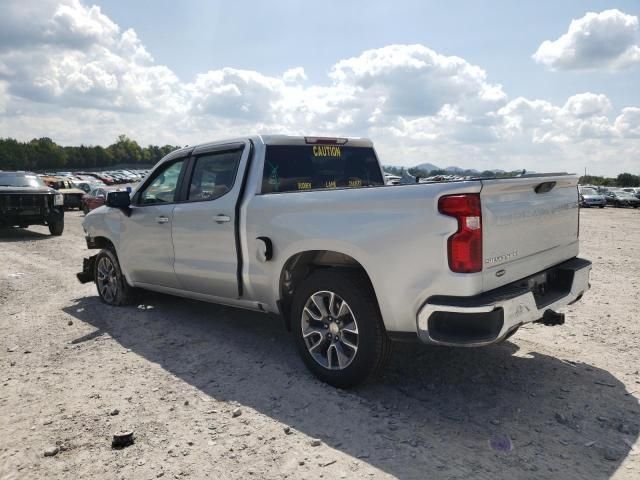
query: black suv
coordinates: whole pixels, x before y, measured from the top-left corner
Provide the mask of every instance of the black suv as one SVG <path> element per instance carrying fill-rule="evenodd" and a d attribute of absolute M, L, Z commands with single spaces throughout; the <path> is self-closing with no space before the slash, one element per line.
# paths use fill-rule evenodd
<path fill-rule="evenodd" d="M 6 172 L 0 171 L 0 228 L 16 226 L 23 228 L 33 225 L 47 225 L 51 234 L 57 236 L 63 234 L 64 224 L 64 200 L 63 195 L 46 186 L 42 180 L 34 174 L 26 172 Z"/>

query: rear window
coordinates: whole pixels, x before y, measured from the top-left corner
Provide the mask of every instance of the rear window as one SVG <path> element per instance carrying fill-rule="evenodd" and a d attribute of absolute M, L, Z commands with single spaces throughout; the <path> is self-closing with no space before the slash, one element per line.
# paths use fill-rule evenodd
<path fill-rule="evenodd" d="M 384 185 L 381 171 L 373 149 L 364 147 L 351 147 L 332 145 L 317 145 L 289 146 L 273 145 L 267 146 L 262 185 L 262 193 L 272 193 L 324 189 L 349 188 L 357 188 Z"/>

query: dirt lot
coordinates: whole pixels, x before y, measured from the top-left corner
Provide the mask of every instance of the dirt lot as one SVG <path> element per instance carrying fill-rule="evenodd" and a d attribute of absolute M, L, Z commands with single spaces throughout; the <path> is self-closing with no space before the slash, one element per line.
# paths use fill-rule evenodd
<path fill-rule="evenodd" d="M 592 289 L 581 302 L 567 309 L 567 323 L 561 327 L 528 326 L 502 345 L 480 349 L 449 349 L 407 344 L 399 346 L 384 377 L 353 391 L 339 391 L 314 380 L 296 356 L 292 340 L 275 318 L 198 302 L 152 294 L 142 295 L 137 306 L 114 308 L 99 303 L 93 284 L 80 285 L 74 277 L 86 252 L 79 213 L 68 213 L 65 235 L 51 238 L 43 226 L 0 233 L 0 372 L 2 383 L 0 398 L 0 478 L 116 478 L 133 479 L 176 478 L 487 478 L 550 478 L 577 479 L 640 478 L 640 405 L 640 211 L 606 209 L 581 212 L 582 255 L 593 260 Z M 111 434 L 122 429 L 134 430 L 136 444 L 121 450 L 111 450 Z M 60 446 L 56 456 L 44 457 L 45 449 Z"/>

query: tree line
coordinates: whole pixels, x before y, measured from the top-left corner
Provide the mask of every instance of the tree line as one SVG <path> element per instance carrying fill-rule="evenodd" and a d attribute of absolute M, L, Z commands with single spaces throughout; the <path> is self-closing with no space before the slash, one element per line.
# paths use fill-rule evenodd
<path fill-rule="evenodd" d="M 160 146 L 150 145 L 143 147 L 125 135 L 120 135 L 114 143 L 106 147 L 81 145 L 77 146 L 60 146 L 49 138 L 45 137 L 36 139 L 26 142 L 21 142 L 11 138 L 0 138 L 0 170 L 26 170 L 31 171 L 72 169 L 77 170 L 108 167 L 116 165 L 126 164 L 133 168 L 138 164 L 147 166 L 154 164 L 167 154 L 180 147 L 169 145 Z"/>
<path fill-rule="evenodd" d="M 617 177 L 613 178 L 608 177 L 587 175 L 585 176 L 581 176 L 579 182 L 582 185 L 606 186 L 617 187 L 636 187 L 640 186 L 640 175 L 635 175 L 628 173 L 620 173 Z"/>
<path fill-rule="evenodd" d="M 72 169 L 77 170 L 108 167 L 125 164 L 134 168 L 137 164 L 147 166 L 154 164 L 167 154 L 180 147 L 169 145 L 160 146 L 154 145 L 142 146 L 125 135 L 120 135 L 113 144 L 106 147 L 81 145 L 77 146 L 60 146 L 48 137 L 44 137 L 23 142 L 10 138 L 0 138 L 0 170 L 22 170 L 35 171 Z M 640 176 L 629 173 L 622 173 L 614 178 L 588 175 L 580 177 L 579 183 L 583 185 L 612 186 L 623 187 L 640 186 Z M 480 177 L 510 177 L 519 174 L 521 170 L 509 172 L 487 170 L 480 173 L 470 170 L 465 170 L 459 174 Z M 415 167 L 406 169 L 409 174 L 423 178 L 438 175 L 446 175 L 451 173 L 444 170 L 436 170 L 426 171 Z M 401 176 L 405 171 L 405 167 L 385 166 L 384 171 Z"/>

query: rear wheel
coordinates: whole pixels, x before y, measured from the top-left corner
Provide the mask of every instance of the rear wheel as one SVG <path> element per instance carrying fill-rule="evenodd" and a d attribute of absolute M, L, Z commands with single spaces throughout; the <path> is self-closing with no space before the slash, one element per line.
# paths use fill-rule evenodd
<path fill-rule="evenodd" d="M 115 306 L 125 305 L 132 302 L 134 290 L 127 282 L 122 273 L 116 254 L 110 249 L 103 249 L 96 257 L 94 271 L 94 280 L 100 297 L 103 302 Z"/>
<path fill-rule="evenodd" d="M 315 272 L 302 282 L 294 294 L 291 323 L 298 350 L 305 364 L 319 379 L 336 387 L 345 388 L 354 386 L 364 381 L 383 368 L 390 358 L 392 344 L 385 331 L 375 296 L 369 284 L 363 275 L 345 270 L 329 269 Z"/>
<path fill-rule="evenodd" d="M 49 230 L 51 235 L 55 236 L 59 236 L 62 235 L 64 228 L 64 218 L 60 218 L 60 219 L 53 221 L 49 222 L 48 225 Z"/>

